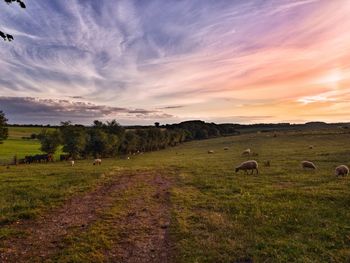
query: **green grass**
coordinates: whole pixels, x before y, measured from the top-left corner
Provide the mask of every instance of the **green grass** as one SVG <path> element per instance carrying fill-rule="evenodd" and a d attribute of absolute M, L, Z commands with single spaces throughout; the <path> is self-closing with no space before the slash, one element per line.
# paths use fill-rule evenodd
<path fill-rule="evenodd" d="M 15 155 L 19 158 L 23 158 L 27 155 L 42 154 L 40 147 L 40 142 L 37 140 L 31 140 L 21 138 L 23 137 L 29 137 L 32 133 L 39 134 L 42 128 L 38 127 L 9 127 L 9 138 L 3 142 L 0 146 L 0 163 L 7 163 L 12 160 Z M 60 153 L 60 151 L 56 153 L 55 157 L 58 158 Z"/>
<path fill-rule="evenodd" d="M 134 156 L 129 160 L 104 160 L 102 167 L 94 168 L 89 161 L 80 161 L 73 170 L 64 163 L 46 164 L 12 167 L 8 170 L 0 166 L 0 217 L 2 222 L 35 216 L 50 207 L 58 205 L 74 193 L 89 190 L 101 180 L 101 174 L 113 170 L 118 176 L 123 170 L 148 169 L 166 170 L 175 181 L 171 190 L 172 216 L 170 231 L 177 262 L 237 262 L 251 259 L 255 262 L 347 262 L 350 258 L 350 178 L 337 178 L 333 175 L 335 167 L 340 164 L 350 165 L 350 155 L 349 134 L 340 134 L 335 131 L 324 133 L 281 133 L 274 139 L 271 134 L 249 134 L 187 143 L 180 146 L 157 152 Z M 75 237 L 80 243 L 65 250 L 63 257 L 73 259 L 83 251 L 91 249 L 99 258 L 105 247 L 99 247 L 94 240 L 103 239 L 109 224 L 109 220 L 101 220 L 86 232 L 79 234 Z M 234 166 L 247 159 L 239 154 L 247 147 L 260 154 L 255 158 L 261 166 L 259 176 L 234 174 Z M 318 171 L 303 171 L 300 167 L 300 162 L 305 159 L 314 161 L 318 167 Z M 11 235 L 11 231 L 5 228 L 2 232 L 3 237 Z M 261 165 L 266 160 L 270 160 L 272 166 L 268 168 Z M 215 154 L 207 154 L 207 150 L 214 150 Z M 315 145 L 314 149 L 308 149 L 308 145 Z M 116 213 L 115 208 L 111 208 L 111 214 Z M 227 151 L 222 150 L 226 146 L 231 148 Z M 125 208 L 119 206 L 120 212 Z"/>
<path fill-rule="evenodd" d="M 9 127 L 9 138 L 16 139 L 20 139 L 23 137 L 30 137 L 31 134 L 36 133 L 34 134 L 39 134 L 43 128 L 41 127 Z M 48 129 L 54 129 L 52 128 L 45 128 Z"/>

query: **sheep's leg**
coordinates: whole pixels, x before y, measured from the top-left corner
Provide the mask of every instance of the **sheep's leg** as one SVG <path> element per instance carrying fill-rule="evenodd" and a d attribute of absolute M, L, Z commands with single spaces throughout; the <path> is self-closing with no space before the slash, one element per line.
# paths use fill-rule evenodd
<path fill-rule="evenodd" d="M 257 167 L 256 170 L 257 174 L 259 174 L 259 171 Z"/>

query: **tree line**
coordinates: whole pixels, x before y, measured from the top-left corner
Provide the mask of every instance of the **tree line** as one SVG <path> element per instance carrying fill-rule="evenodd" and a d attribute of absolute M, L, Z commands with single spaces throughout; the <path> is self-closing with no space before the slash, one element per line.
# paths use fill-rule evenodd
<path fill-rule="evenodd" d="M 174 129 L 170 130 L 156 127 L 141 129 L 128 130 L 123 127 L 114 120 L 106 123 L 96 120 L 93 125 L 88 127 L 81 125 L 74 125 L 70 122 L 62 122 L 60 127 L 55 130 L 43 129 L 38 136 L 41 146 L 41 150 L 49 154 L 54 154 L 61 145 L 63 151 L 73 158 L 104 157 L 113 157 L 119 154 L 131 154 L 139 152 L 144 152 L 158 150 L 171 146 L 175 146 L 186 140 L 185 131 L 180 129 Z"/>
<path fill-rule="evenodd" d="M 141 127 L 134 129 L 126 129 L 114 120 L 103 123 L 103 122 L 96 120 L 92 126 L 74 125 L 70 122 L 62 122 L 58 129 L 52 131 L 44 128 L 38 136 L 41 143 L 41 150 L 49 154 L 54 154 L 61 145 L 64 152 L 73 158 L 106 157 L 113 157 L 119 154 L 131 154 L 143 152 L 154 151 L 178 145 L 186 141 L 215 137 L 228 134 L 235 134 L 236 131 L 224 129 L 224 127 L 217 129 L 220 125 L 198 121 L 190 121 L 174 125 L 169 125 L 161 126 L 157 123 L 152 127 Z"/>
<path fill-rule="evenodd" d="M 175 146 L 186 141 L 196 140 L 228 135 L 237 134 L 236 130 L 232 129 L 232 126 L 222 124 L 208 123 L 201 121 L 188 121 L 177 124 L 165 125 L 161 125 L 157 122 L 152 126 L 123 127 L 115 120 L 104 122 L 95 120 L 91 126 L 85 126 L 77 124 L 73 124 L 69 121 L 63 122 L 56 128 L 43 127 L 40 133 L 34 137 L 40 141 L 42 151 L 48 154 L 54 154 L 61 147 L 64 152 L 73 158 L 106 157 L 113 157 L 120 154 L 131 154 L 141 152 L 155 151 L 169 147 Z M 8 137 L 8 128 L 7 120 L 3 112 L 0 110 L 0 143 Z"/>

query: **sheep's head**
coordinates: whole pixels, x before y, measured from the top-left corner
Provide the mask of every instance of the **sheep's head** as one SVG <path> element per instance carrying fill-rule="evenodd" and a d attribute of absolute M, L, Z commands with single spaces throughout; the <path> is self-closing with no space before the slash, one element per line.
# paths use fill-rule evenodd
<path fill-rule="evenodd" d="M 235 170 L 236 174 L 240 169 L 239 167 L 236 167 Z"/>

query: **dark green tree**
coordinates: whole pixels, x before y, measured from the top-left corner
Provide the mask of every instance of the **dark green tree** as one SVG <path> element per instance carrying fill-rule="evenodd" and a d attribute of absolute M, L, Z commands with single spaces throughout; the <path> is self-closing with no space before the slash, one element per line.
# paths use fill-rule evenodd
<path fill-rule="evenodd" d="M 124 153 L 128 154 L 137 152 L 139 150 L 138 147 L 138 135 L 134 132 L 136 131 L 127 131 L 125 134 L 125 136 L 123 142 L 121 146 L 121 151 Z"/>
<path fill-rule="evenodd" d="M 60 134 L 57 130 L 53 131 L 50 132 L 49 130 L 45 129 L 43 129 L 38 136 L 37 136 L 41 144 L 41 151 L 42 151 L 48 154 L 54 154 L 57 150 L 61 143 L 61 139 Z"/>
<path fill-rule="evenodd" d="M 100 121 L 95 120 L 92 127 L 88 129 L 87 133 L 88 135 L 87 140 L 87 144 L 85 149 L 86 155 L 92 155 L 95 157 L 102 157 L 113 156 L 117 155 L 121 143 L 121 139 L 124 133 L 124 129 L 114 120 L 110 122 L 104 123 Z"/>
<path fill-rule="evenodd" d="M 99 157 L 106 156 L 109 150 L 109 147 L 108 134 L 101 129 L 99 128 L 94 128 L 96 127 L 89 129 L 87 133 L 88 134 L 87 139 L 87 141 L 85 151 L 88 155 L 92 154 L 95 158 Z"/>
<path fill-rule="evenodd" d="M 6 139 L 7 139 L 8 135 L 7 121 L 8 121 L 5 116 L 5 115 L 1 110 L 0 112 L 0 143 L 4 142 L 2 141 Z"/>
<path fill-rule="evenodd" d="M 77 125 L 72 125 L 71 122 L 62 122 L 60 128 L 59 128 L 62 140 L 63 147 L 63 151 L 71 155 L 73 159 L 74 158 L 77 158 L 83 155 L 87 141 L 86 127 Z"/>

